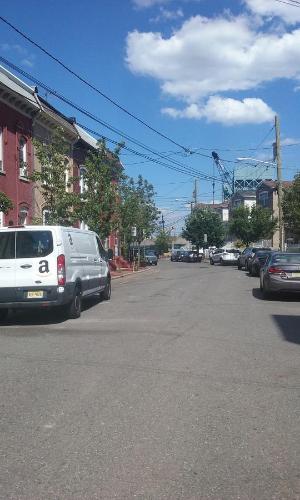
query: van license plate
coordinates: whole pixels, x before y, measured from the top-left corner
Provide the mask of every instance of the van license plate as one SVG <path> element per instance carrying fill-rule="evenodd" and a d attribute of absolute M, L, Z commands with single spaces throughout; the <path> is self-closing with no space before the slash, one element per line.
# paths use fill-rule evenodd
<path fill-rule="evenodd" d="M 28 291 L 27 294 L 27 298 L 34 298 L 32 299 L 39 298 L 43 298 L 44 293 L 42 292 L 44 291 Z"/>
<path fill-rule="evenodd" d="M 300 280 L 300 272 L 292 272 L 291 275 L 292 278 L 299 278 Z"/>

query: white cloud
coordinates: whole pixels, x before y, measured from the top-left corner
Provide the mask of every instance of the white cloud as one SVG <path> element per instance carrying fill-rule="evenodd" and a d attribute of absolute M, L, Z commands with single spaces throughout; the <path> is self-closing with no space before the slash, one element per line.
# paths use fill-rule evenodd
<path fill-rule="evenodd" d="M 284 146 L 288 146 L 295 145 L 300 143 L 300 139 L 290 138 L 288 137 L 281 140 L 281 145 Z"/>
<path fill-rule="evenodd" d="M 274 17 L 278 17 L 282 19 L 285 23 L 290 24 L 295 24 L 300 22 L 300 8 L 296 6 L 291 5 L 293 2 L 286 3 L 278 2 L 275 0 L 244 0 L 244 2 L 249 9 L 255 14 L 260 16 L 273 18 Z"/>
<path fill-rule="evenodd" d="M 204 118 L 209 122 L 216 122 L 227 126 L 245 124 L 259 124 L 267 122 L 271 122 L 274 118 L 275 112 L 262 100 L 258 98 L 247 98 L 242 101 L 230 98 L 224 98 L 220 96 L 211 96 L 204 105 L 195 104 L 191 104 L 184 109 L 180 110 L 173 108 L 164 108 L 162 112 L 174 118 L 181 118 L 200 119 Z"/>
<path fill-rule="evenodd" d="M 216 18 L 212 19 L 196 16 L 183 23 L 182 27 L 168 38 L 164 38 L 161 33 L 154 32 L 142 33 L 135 31 L 128 34 L 127 41 L 127 63 L 131 71 L 143 75 L 152 77 L 160 81 L 163 92 L 172 96 L 192 103 L 201 97 L 221 92 L 247 90 L 252 89 L 263 83 L 282 78 L 296 79 L 300 74 L 300 28 L 283 34 L 267 33 L 251 29 L 249 19 L 243 16 L 232 18 Z"/>
<path fill-rule="evenodd" d="M 150 19 L 151 22 L 157 23 L 161 21 L 169 21 L 178 19 L 183 17 L 184 15 L 182 9 L 178 9 L 173 11 L 163 8 L 165 7 L 160 7 L 159 10 L 159 14 L 154 18 Z"/>
<path fill-rule="evenodd" d="M 155 5 L 161 4 L 165 4 L 169 2 L 171 0 L 133 0 L 133 3 L 136 7 L 141 8 L 146 8 L 151 7 Z"/>
<path fill-rule="evenodd" d="M 5 52 L 15 53 L 21 59 L 20 63 L 24 66 L 30 67 L 31 69 L 34 65 L 35 57 L 35 55 L 31 53 L 24 47 L 18 44 L 14 44 L 2 43 L 0 46 L 1 50 Z"/>

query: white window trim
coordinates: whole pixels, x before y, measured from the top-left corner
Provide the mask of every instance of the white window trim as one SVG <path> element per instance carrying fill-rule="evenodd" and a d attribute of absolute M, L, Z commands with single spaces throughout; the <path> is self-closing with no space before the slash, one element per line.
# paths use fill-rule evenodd
<path fill-rule="evenodd" d="M 4 227 L 4 213 L 2 212 L 0 212 L 0 228 L 3 227 Z"/>
<path fill-rule="evenodd" d="M 21 163 L 19 166 L 19 173 L 20 177 L 25 178 L 29 177 L 28 176 L 27 161 L 27 141 L 25 137 L 23 136 L 22 135 L 19 139 L 19 160 L 21 159 L 22 163 L 23 163 L 21 167 Z M 21 140 L 24 140 L 24 142 L 22 147 L 22 149 L 20 144 Z M 22 154 L 22 160 L 20 157 L 21 156 L 20 151 Z"/>
<path fill-rule="evenodd" d="M 0 172 L 4 172 L 4 149 L 3 132 L 3 127 L 0 127 Z"/>
<path fill-rule="evenodd" d="M 79 180 L 80 194 L 84 194 L 87 190 L 87 185 L 85 181 L 85 178 L 86 168 L 82 166 L 80 166 L 79 169 Z"/>

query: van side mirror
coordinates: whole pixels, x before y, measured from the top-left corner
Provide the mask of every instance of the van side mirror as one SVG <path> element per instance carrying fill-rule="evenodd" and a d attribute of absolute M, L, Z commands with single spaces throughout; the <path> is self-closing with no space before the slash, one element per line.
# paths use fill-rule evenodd
<path fill-rule="evenodd" d="M 108 260 L 112 260 L 114 255 L 113 252 L 113 250 L 109 248 L 107 251 L 107 258 Z"/>

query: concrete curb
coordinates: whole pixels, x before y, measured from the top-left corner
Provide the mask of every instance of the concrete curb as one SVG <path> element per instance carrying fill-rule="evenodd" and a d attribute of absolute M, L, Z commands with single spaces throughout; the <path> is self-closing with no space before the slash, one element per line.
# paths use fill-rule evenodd
<path fill-rule="evenodd" d="M 146 272 L 153 271 L 156 269 L 156 265 L 154 269 L 152 268 L 153 266 L 152 267 L 141 269 L 137 271 L 125 272 L 122 274 L 116 276 L 112 276 L 112 280 L 117 279 L 119 279 L 125 277 L 136 275 L 136 274 Z"/>

